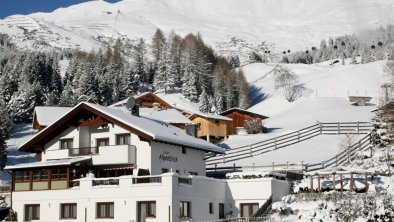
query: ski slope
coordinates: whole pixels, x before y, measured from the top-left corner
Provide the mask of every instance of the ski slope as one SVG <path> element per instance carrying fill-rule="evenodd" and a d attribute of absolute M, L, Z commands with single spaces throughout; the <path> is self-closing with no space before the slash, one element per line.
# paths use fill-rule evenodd
<path fill-rule="evenodd" d="M 180 0 L 125 0 L 115 3 L 109 3 L 101 0 L 82 3 L 65 8 L 60 8 L 50 13 L 36 13 L 28 15 L 16 15 L 10 16 L 0 21 L 0 32 L 8 33 L 17 44 L 23 48 L 32 48 L 36 49 L 49 47 L 60 48 L 78 48 L 90 51 L 99 48 L 116 38 L 133 39 L 143 37 L 150 40 L 157 27 L 168 33 L 173 30 L 182 35 L 199 32 L 208 43 L 215 47 L 222 42 L 227 42 L 233 37 L 257 44 L 265 42 L 272 47 L 272 51 L 280 52 L 287 49 L 296 50 L 308 48 L 318 45 L 321 39 L 339 35 L 357 33 L 366 29 L 372 29 L 394 23 L 394 3 L 390 0 L 379 0 L 375 1 L 365 0 L 346 1 L 342 0 L 319 1 L 309 0 L 193 0 L 188 1 Z"/>

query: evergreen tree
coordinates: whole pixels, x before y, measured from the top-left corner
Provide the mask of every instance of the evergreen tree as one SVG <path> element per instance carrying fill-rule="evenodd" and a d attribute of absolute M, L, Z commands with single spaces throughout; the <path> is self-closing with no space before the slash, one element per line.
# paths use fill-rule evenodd
<path fill-rule="evenodd" d="M 210 112 L 210 110 L 208 96 L 205 89 L 203 89 L 202 92 L 199 97 L 199 110 L 202 112 L 206 113 Z"/>
<path fill-rule="evenodd" d="M 6 165 L 7 157 L 6 143 L 5 142 L 6 138 L 5 133 L 0 124 L 0 168 L 1 170 L 4 169 L 5 165 Z"/>

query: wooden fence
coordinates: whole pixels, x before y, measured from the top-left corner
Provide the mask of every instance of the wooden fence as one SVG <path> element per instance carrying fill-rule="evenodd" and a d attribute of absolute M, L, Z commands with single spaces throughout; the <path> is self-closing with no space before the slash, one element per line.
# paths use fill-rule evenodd
<path fill-rule="evenodd" d="M 246 145 L 229 149 L 223 155 L 209 156 L 206 159 L 206 164 L 208 167 L 212 167 L 218 164 L 230 163 L 238 160 L 260 155 L 304 141 L 315 137 L 321 135 L 346 134 L 368 134 L 366 137 L 370 138 L 370 132 L 373 128 L 369 122 L 344 122 L 326 123 L 318 122 L 311 126 L 301 129 L 297 131 L 278 136 L 251 144 Z M 357 144 L 354 144 L 348 152 L 354 153 L 356 152 Z M 365 146 L 365 140 L 359 140 L 361 146 Z M 314 167 L 325 163 L 318 163 L 317 165 L 312 164 L 307 167 Z M 343 151 L 338 157 L 343 162 Z M 332 165 L 332 159 L 328 159 L 327 163 Z"/>

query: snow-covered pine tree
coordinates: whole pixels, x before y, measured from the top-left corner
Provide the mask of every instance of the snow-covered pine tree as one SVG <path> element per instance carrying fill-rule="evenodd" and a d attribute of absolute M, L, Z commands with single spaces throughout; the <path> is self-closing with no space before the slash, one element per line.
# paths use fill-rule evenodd
<path fill-rule="evenodd" d="M 199 97 L 199 110 L 202 112 L 206 113 L 210 112 L 209 102 L 208 98 L 208 94 L 206 92 L 205 88 L 203 88 L 202 92 Z"/>
<path fill-rule="evenodd" d="M 5 139 L 6 141 L 6 136 L 0 124 L 0 169 L 3 170 L 6 164 L 7 158 L 7 153 Z"/>
<path fill-rule="evenodd" d="M 134 71 L 136 75 L 140 77 L 140 81 L 141 81 L 146 84 L 149 83 L 149 77 L 146 70 L 147 64 L 147 51 L 145 41 L 143 38 L 139 38 L 137 41 L 136 45 L 133 46 L 133 51 L 132 53 L 134 61 Z"/>
<path fill-rule="evenodd" d="M 151 49 L 154 59 L 154 63 L 158 68 L 158 65 L 157 65 L 162 56 L 163 52 L 162 52 L 164 48 L 166 43 L 166 39 L 161 29 L 157 29 L 152 39 L 152 42 Z"/>

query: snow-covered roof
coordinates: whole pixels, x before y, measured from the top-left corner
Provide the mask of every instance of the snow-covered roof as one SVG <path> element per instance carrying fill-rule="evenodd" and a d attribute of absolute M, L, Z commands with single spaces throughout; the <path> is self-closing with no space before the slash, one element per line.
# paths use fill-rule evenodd
<path fill-rule="evenodd" d="M 91 159 L 91 157 L 77 157 L 73 158 L 55 159 L 50 160 L 27 163 L 24 163 L 18 164 L 11 166 L 6 166 L 5 169 L 8 170 L 12 170 L 17 169 L 45 167 L 62 166 L 66 166 L 71 165 L 71 164 L 80 162 L 87 161 Z"/>
<path fill-rule="evenodd" d="M 184 146 L 196 149 L 203 150 L 207 152 L 224 153 L 223 149 L 204 140 L 193 137 L 188 135 L 178 128 L 167 124 L 162 124 L 147 118 L 134 116 L 128 113 L 116 108 L 107 107 L 95 104 L 83 102 L 73 108 L 62 117 L 70 115 L 76 110 L 84 107 L 92 109 L 98 113 L 104 115 L 113 120 L 125 125 L 131 129 L 141 133 L 156 141 Z M 28 145 L 30 141 L 35 141 L 47 134 L 51 130 L 52 126 L 56 127 L 58 122 L 64 118 L 60 118 L 41 131 L 20 147 L 24 147 Z"/>
<path fill-rule="evenodd" d="M 243 109 L 236 107 L 232 107 L 234 108 L 231 108 L 219 114 L 222 115 L 223 115 L 223 116 L 234 111 L 238 111 L 244 113 L 246 113 L 257 116 L 262 119 L 265 119 L 269 117 L 262 115 L 255 112 L 253 112 Z"/>
<path fill-rule="evenodd" d="M 178 111 L 175 109 L 160 109 L 156 110 L 153 108 L 140 108 L 139 112 L 140 116 L 154 120 L 162 121 L 167 123 L 178 124 L 188 124 L 192 123 L 192 122 Z"/>
<path fill-rule="evenodd" d="M 40 126 L 47 126 L 51 124 L 72 109 L 71 107 L 65 107 L 45 106 L 36 106 L 34 110 L 34 114 L 37 122 L 38 122 Z"/>
<path fill-rule="evenodd" d="M 163 99 L 156 94 L 152 92 L 144 92 L 137 95 L 132 96 L 136 99 L 138 99 L 145 96 L 149 94 L 152 94 L 156 96 L 164 101 Z M 123 105 L 127 103 L 127 100 L 130 98 L 126 98 L 111 105 L 108 107 L 115 107 Z"/>
<path fill-rule="evenodd" d="M 195 111 L 197 112 L 195 112 L 188 118 L 190 119 L 194 119 L 195 116 L 199 116 L 210 119 L 214 119 L 226 121 L 233 121 L 232 119 L 224 116 L 214 114 L 199 112 Z"/>

